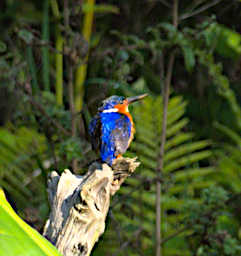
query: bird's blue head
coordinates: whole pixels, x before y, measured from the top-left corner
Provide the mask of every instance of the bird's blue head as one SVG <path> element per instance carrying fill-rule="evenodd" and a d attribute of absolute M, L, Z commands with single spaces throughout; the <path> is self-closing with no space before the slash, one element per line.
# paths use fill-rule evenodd
<path fill-rule="evenodd" d="M 134 102 L 142 99 L 148 95 L 146 94 L 142 94 L 142 95 L 126 98 L 122 96 L 118 96 L 114 95 L 104 100 L 102 105 L 99 109 L 98 107 L 98 111 L 107 113 L 110 112 L 118 112 L 124 114 L 128 114 L 128 105 Z"/>
<path fill-rule="evenodd" d="M 99 108 L 97 109 L 100 111 L 108 110 L 109 109 L 113 109 L 116 105 L 123 104 L 125 100 L 125 97 L 121 96 L 118 96 L 114 95 L 106 99 L 102 102 L 102 106 Z"/>

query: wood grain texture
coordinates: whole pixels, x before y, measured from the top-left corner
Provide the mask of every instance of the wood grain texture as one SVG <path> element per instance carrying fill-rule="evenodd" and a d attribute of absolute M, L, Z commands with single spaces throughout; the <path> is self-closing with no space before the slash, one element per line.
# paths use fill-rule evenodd
<path fill-rule="evenodd" d="M 109 209 L 111 197 L 119 190 L 121 185 L 127 177 L 133 173 L 140 163 L 135 159 L 121 157 L 115 160 L 112 168 L 106 164 L 102 164 L 95 162 L 90 166 L 87 173 L 83 176 L 74 175 L 69 170 L 65 170 L 60 177 L 55 171 L 51 173 L 48 183 L 48 193 L 51 211 L 48 221 L 46 223 L 43 234 L 46 238 L 52 242 L 64 256 L 85 256 L 90 255 L 92 248 L 102 234 L 104 233 L 106 216 Z"/>

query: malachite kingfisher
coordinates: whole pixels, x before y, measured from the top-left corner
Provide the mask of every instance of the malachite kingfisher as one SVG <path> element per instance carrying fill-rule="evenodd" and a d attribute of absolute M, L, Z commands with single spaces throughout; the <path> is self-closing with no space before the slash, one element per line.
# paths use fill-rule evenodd
<path fill-rule="evenodd" d="M 114 160 L 126 152 L 133 138 L 135 130 L 132 115 L 129 113 L 128 106 L 132 103 L 142 99 L 148 95 L 143 93 L 142 95 L 126 98 L 122 96 L 118 96 L 114 95 L 104 100 L 101 107 L 99 108 L 97 113 L 91 121 L 89 127 L 89 131 L 91 139 L 92 148 L 97 152 L 100 152 L 101 160 L 112 166 Z"/>

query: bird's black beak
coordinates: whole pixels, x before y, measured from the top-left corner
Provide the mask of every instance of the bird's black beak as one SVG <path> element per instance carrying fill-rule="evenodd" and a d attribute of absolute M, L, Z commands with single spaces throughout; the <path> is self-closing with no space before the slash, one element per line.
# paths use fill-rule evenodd
<path fill-rule="evenodd" d="M 146 93 L 144 94 L 132 97 L 128 97 L 126 100 L 128 104 L 130 104 L 134 102 L 138 101 L 146 97 L 147 96 L 149 95 Z"/>

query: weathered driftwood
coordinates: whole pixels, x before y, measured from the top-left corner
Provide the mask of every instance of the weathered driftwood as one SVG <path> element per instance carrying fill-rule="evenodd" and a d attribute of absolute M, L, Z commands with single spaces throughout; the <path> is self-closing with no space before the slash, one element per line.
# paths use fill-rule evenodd
<path fill-rule="evenodd" d="M 88 172 L 83 176 L 74 175 L 69 170 L 65 170 L 60 177 L 56 172 L 52 172 L 48 184 L 48 192 L 51 209 L 50 216 L 45 226 L 43 235 L 55 245 L 64 256 L 72 256 L 79 255 L 84 256 L 89 255 L 95 243 L 103 233 L 105 229 L 105 221 L 108 211 L 110 203 L 110 197 L 114 195 L 126 178 L 133 173 L 140 163 L 136 162 L 136 158 L 132 159 L 128 158 L 118 158 L 111 169 L 107 164 L 93 163 L 89 168 Z"/>

